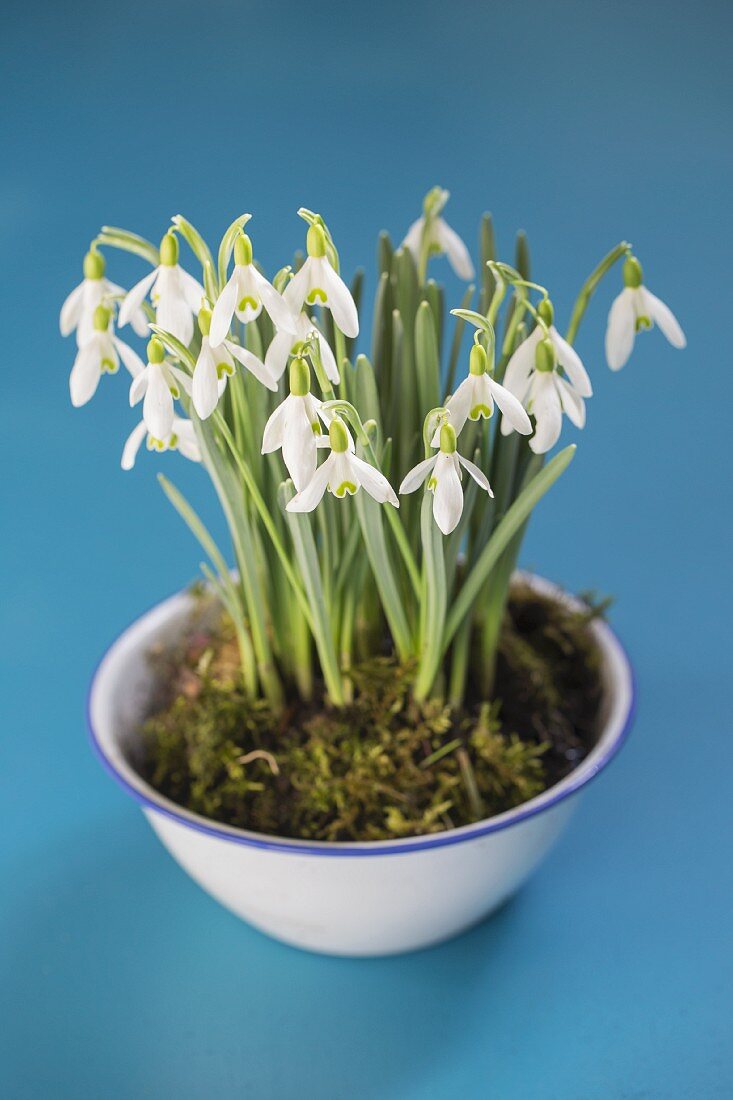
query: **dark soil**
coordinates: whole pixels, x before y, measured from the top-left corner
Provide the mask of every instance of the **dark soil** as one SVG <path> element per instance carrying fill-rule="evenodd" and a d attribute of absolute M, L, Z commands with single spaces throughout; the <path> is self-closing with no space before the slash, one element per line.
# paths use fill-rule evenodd
<path fill-rule="evenodd" d="M 177 650 L 153 654 L 161 690 L 155 713 L 143 727 L 146 755 L 144 775 L 153 786 L 176 803 L 219 822 L 270 834 L 333 841 L 389 839 L 440 831 L 501 813 L 552 787 L 582 761 L 597 740 L 600 698 L 600 656 L 588 625 L 603 609 L 589 601 L 582 613 L 539 595 L 525 586 L 514 586 L 502 630 L 494 702 L 468 697 L 466 706 L 457 712 L 437 700 L 418 707 L 411 695 L 412 671 L 389 657 L 377 657 L 353 669 L 354 702 L 343 710 L 328 710 L 321 699 L 297 703 L 276 719 L 264 703 L 247 702 L 241 689 L 237 649 L 229 621 L 218 617 L 213 628 L 194 616 L 189 633 Z"/>

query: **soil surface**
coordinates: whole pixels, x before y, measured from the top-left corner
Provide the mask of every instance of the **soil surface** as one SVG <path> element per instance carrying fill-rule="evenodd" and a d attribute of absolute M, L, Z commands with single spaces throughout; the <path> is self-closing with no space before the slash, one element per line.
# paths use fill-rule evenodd
<path fill-rule="evenodd" d="M 388 839 L 442 831 L 504 812 L 554 785 L 582 761 L 597 740 L 601 694 L 600 655 L 588 624 L 604 610 L 590 600 L 580 612 L 519 584 L 513 588 L 501 634 L 493 700 L 481 700 L 469 680 L 465 706 L 456 711 L 439 700 L 418 706 L 411 696 L 412 668 L 401 666 L 389 655 L 374 658 L 353 669 L 354 701 L 343 710 L 330 710 L 319 693 L 310 702 L 295 701 L 283 715 L 275 717 L 264 703 L 247 701 L 241 687 L 237 646 L 228 619 L 202 606 L 192 617 L 189 630 L 176 650 L 152 653 L 160 689 L 153 714 L 144 725 L 145 778 L 169 799 L 215 821 L 270 834 L 333 841 Z"/>

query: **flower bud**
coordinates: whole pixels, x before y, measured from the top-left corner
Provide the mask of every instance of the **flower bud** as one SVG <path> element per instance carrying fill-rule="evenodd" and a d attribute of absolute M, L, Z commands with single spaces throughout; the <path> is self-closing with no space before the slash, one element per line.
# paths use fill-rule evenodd
<path fill-rule="evenodd" d="M 538 372 L 550 372 L 554 370 L 555 364 L 555 351 L 552 343 L 547 337 L 538 343 L 535 353 L 535 367 Z"/>
<path fill-rule="evenodd" d="M 471 348 L 469 362 L 469 371 L 471 375 L 480 376 L 487 372 L 488 360 L 487 353 L 481 344 L 474 343 Z"/>
<path fill-rule="evenodd" d="M 440 435 L 440 452 L 447 454 L 452 454 L 456 452 L 457 448 L 457 439 L 454 427 L 450 423 L 445 423 L 441 426 Z"/>
<path fill-rule="evenodd" d="M 242 233 L 236 238 L 234 246 L 235 266 L 248 266 L 252 263 L 253 257 L 253 253 L 251 241 L 247 234 Z"/>
<path fill-rule="evenodd" d="M 326 256 L 326 237 L 322 226 L 315 224 L 309 227 L 307 234 L 307 239 L 306 244 L 309 257 L 320 258 Z"/>
<path fill-rule="evenodd" d="M 642 285 L 643 281 L 643 274 L 641 265 L 635 256 L 629 255 L 626 259 L 623 266 L 623 278 L 625 286 L 634 289 Z"/>
<path fill-rule="evenodd" d="M 83 264 L 83 273 L 85 278 L 91 280 L 96 280 L 101 279 L 104 275 L 106 266 L 104 256 L 93 247 L 85 256 Z"/>
<path fill-rule="evenodd" d="M 199 312 L 198 317 L 198 324 L 202 336 L 209 336 L 212 315 L 212 311 L 206 307 L 202 307 Z"/>
<path fill-rule="evenodd" d="M 334 417 L 329 427 L 329 443 L 332 451 L 336 453 L 343 453 L 347 451 L 349 446 L 349 437 L 347 429 L 340 417 Z"/>
<path fill-rule="evenodd" d="M 310 369 L 306 360 L 297 355 L 290 363 L 289 374 L 290 393 L 294 396 L 304 397 L 309 393 L 310 385 Z"/>
<path fill-rule="evenodd" d="M 552 303 L 548 297 L 539 302 L 537 309 L 538 315 L 547 327 L 550 327 L 554 322 L 554 308 Z"/>
<path fill-rule="evenodd" d="M 161 241 L 160 248 L 160 256 L 161 264 L 165 266 L 173 266 L 178 263 L 179 253 L 179 247 L 178 240 L 172 232 L 167 232 Z"/>
<path fill-rule="evenodd" d="M 95 331 L 102 332 L 107 332 L 111 316 L 111 311 L 103 305 L 96 306 L 93 316 L 93 327 Z"/>
<path fill-rule="evenodd" d="M 148 362 L 152 364 L 159 364 L 163 363 L 165 356 L 165 349 L 163 343 L 157 337 L 153 337 L 148 343 L 147 348 L 147 352 Z"/>

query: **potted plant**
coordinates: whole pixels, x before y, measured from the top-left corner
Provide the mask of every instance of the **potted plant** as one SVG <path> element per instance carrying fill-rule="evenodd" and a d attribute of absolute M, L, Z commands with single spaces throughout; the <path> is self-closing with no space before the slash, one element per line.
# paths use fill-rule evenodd
<path fill-rule="evenodd" d="M 448 193 L 435 187 L 399 248 L 380 236 L 370 358 L 356 352 L 363 278 L 345 285 L 335 242 L 323 217 L 303 208 L 307 252 L 268 280 L 256 263 L 245 214 L 227 228 L 215 257 L 194 226 L 178 215 L 158 247 L 133 233 L 105 226 L 85 254 L 84 279 L 62 306 L 61 329 L 78 337 L 69 390 L 75 406 L 90 401 L 103 375 L 124 366 L 131 376 L 130 405 L 142 404 L 142 417 L 122 449 L 122 467 L 132 468 L 142 444 L 204 463 L 224 512 L 233 547 L 233 568 L 187 500 L 162 474 L 162 487 L 207 554 L 203 583 L 158 605 L 123 632 L 99 663 L 88 699 L 93 742 L 109 771 L 138 802 L 164 844 L 194 879 L 231 910 L 275 937 L 320 952 L 369 955 L 403 951 L 441 941 L 483 918 L 516 890 L 561 831 L 579 791 L 614 756 L 632 720 L 633 686 L 629 662 L 599 607 L 515 570 L 531 511 L 574 459 L 574 444 L 548 458 L 567 419 L 582 429 L 592 382 L 573 344 L 587 307 L 602 278 L 620 264 L 624 286 L 611 308 L 606 339 L 607 363 L 616 371 L 628 360 L 637 333 L 656 324 L 674 347 L 684 347 L 684 335 L 670 310 L 645 287 L 639 262 L 626 241 L 612 249 L 583 283 L 562 337 L 548 289 L 530 280 L 527 240 L 520 233 L 513 265 L 497 259 L 491 217 L 482 218 L 478 286 L 469 285 L 448 329 L 443 288 L 427 276 L 430 260 L 444 252 L 461 280 L 475 278 L 469 251 L 442 217 Z M 128 293 L 107 280 L 103 251 L 124 248 L 153 268 Z M 200 283 L 179 264 L 180 242 L 188 244 L 202 273 Z M 128 325 L 148 342 L 145 359 L 117 334 Z"/>

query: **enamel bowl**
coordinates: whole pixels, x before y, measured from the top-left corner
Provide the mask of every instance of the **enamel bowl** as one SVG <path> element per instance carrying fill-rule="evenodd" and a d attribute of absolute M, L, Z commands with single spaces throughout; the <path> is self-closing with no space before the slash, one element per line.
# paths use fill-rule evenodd
<path fill-rule="evenodd" d="M 576 807 L 579 793 L 614 757 L 629 730 L 634 707 L 633 673 L 623 648 L 609 626 L 597 620 L 592 628 L 602 653 L 603 700 L 600 738 L 588 757 L 560 783 L 518 807 L 479 823 L 416 838 L 362 843 L 330 843 L 281 838 L 229 827 L 194 814 L 166 799 L 141 778 L 136 766 L 140 754 L 139 723 L 146 715 L 154 683 L 147 655 L 155 644 L 173 642 L 184 626 L 191 608 L 191 596 L 184 591 L 159 604 L 128 627 L 105 654 L 94 675 L 88 701 L 88 723 L 93 743 L 107 770 L 138 803 L 160 840 L 189 875 L 217 901 L 263 932 L 292 945 L 327 954 L 362 956 L 385 955 L 423 948 L 455 936 L 485 918 L 516 892 L 555 842 Z M 557 587 L 539 578 L 522 576 L 536 588 L 559 599 L 572 600 Z"/>

